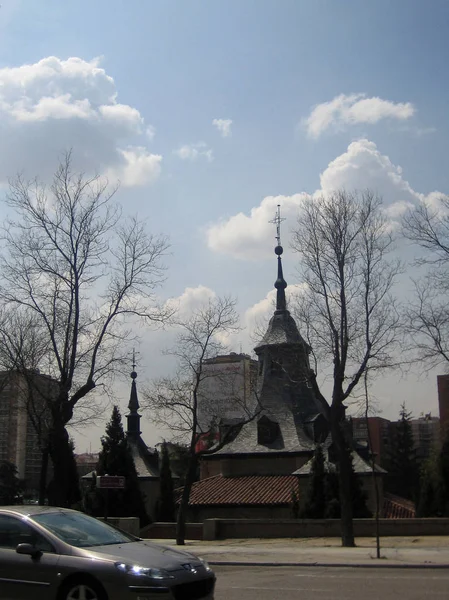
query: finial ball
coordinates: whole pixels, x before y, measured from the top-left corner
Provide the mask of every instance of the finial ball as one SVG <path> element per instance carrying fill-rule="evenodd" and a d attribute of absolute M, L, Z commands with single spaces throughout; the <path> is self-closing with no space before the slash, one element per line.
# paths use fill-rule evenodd
<path fill-rule="evenodd" d="M 283 247 L 280 245 L 279 245 L 275 247 L 275 254 L 279 256 L 283 254 Z"/>
<path fill-rule="evenodd" d="M 130 376 L 132 379 L 136 379 L 137 377 L 137 373 L 133 370 L 130 375 Z"/>

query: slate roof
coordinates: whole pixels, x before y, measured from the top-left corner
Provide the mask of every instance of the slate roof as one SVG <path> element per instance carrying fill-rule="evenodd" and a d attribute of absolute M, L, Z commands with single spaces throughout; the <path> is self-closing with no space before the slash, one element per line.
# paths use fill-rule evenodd
<path fill-rule="evenodd" d="M 307 348 L 308 346 L 300 334 L 296 324 L 293 318 L 287 310 L 282 311 L 276 311 L 274 315 L 271 318 L 266 332 L 264 336 L 254 349 L 256 353 L 266 346 L 270 345 L 299 344 Z"/>
<path fill-rule="evenodd" d="M 362 458 L 357 452 L 353 451 L 352 454 L 353 461 L 353 465 L 355 473 L 360 475 L 367 474 L 372 474 L 372 469 L 371 465 Z M 298 476 L 309 476 L 311 471 L 313 457 L 310 460 L 292 474 Z M 335 469 L 335 465 L 326 458 L 325 463 L 325 470 L 327 471 Z M 375 465 L 375 472 L 381 474 L 387 472 L 377 465 Z"/>
<path fill-rule="evenodd" d="M 268 411 L 262 412 L 280 424 L 280 435 L 273 444 L 258 444 L 258 419 L 256 419 L 242 426 L 242 427 L 236 438 L 227 444 L 208 458 L 215 456 L 223 456 L 231 454 L 272 454 L 298 452 L 313 452 L 314 448 L 314 443 L 306 434 L 301 423 L 295 423 L 295 418 L 293 412 L 286 410 L 282 415 L 278 409 L 274 415 Z"/>
<path fill-rule="evenodd" d="M 189 505 L 193 506 L 254 505 L 289 505 L 292 500 L 292 490 L 299 496 L 299 485 L 298 478 L 290 475 L 276 476 L 256 476 L 224 477 L 220 474 L 194 483 L 190 495 Z"/>
<path fill-rule="evenodd" d="M 130 449 L 137 473 L 139 479 L 150 479 L 159 478 L 160 474 L 157 464 L 157 454 L 147 446 L 140 436 L 136 438 L 130 437 L 127 438 L 128 446 Z"/>
<path fill-rule="evenodd" d="M 416 512 L 414 503 L 405 499 L 388 493 L 384 493 L 383 512 L 384 518 L 389 518 L 393 519 L 402 518 L 416 518 Z"/>

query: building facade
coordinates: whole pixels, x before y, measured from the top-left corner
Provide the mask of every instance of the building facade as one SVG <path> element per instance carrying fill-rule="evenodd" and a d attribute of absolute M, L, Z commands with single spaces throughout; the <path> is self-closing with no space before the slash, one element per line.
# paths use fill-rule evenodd
<path fill-rule="evenodd" d="M 439 414 L 441 427 L 444 432 L 449 425 L 449 374 L 437 376 L 438 401 L 439 405 Z"/>
<path fill-rule="evenodd" d="M 0 373 L 0 461 L 9 461 L 15 465 L 22 483 L 25 494 L 31 496 L 37 495 L 42 461 L 42 443 L 46 440 L 49 424 L 49 416 L 48 403 L 56 392 L 56 382 L 49 377 L 35 372 L 24 374 L 14 371 Z"/>
<path fill-rule="evenodd" d="M 379 417 L 369 417 L 368 421 L 364 418 L 351 418 L 352 430 L 352 436 L 355 442 L 370 448 L 374 456 L 376 464 L 383 467 L 387 465 L 391 449 L 391 422 L 387 419 Z"/>
<path fill-rule="evenodd" d="M 198 425 L 200 433 L 205 433 L 222 425 L 244 419 L 254 403 L 254 391 L 257 374 L 257 362 L 246 354 L 231 352 L 230 354 L 220 355 L 204 361 L 198 393 Z"/>

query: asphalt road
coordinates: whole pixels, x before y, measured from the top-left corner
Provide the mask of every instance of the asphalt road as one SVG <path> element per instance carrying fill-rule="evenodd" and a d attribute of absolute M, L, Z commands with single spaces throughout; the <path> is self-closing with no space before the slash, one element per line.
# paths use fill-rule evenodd
<path fill-rule="evenodd" d="M 215 600 L 360 600 L 422 600 L 428 597 L 436 600 L 449 598 L 449 570 L 437 569 L 385 569 L 299 567 L 227 567 L 213 566 L 217 576 Z"/>

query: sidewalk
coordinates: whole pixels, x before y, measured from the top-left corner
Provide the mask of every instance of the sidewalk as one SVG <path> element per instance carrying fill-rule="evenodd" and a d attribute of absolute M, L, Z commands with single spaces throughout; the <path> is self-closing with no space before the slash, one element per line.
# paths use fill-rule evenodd
<path fill-rule="evenodd" d="M 376 543 L 374 538 L 357 538 L 357 548 L 343 548 L 339 538 L 253 539 L 219 540 L 212 542 L 187 540 L 185 546 L 176 546 L 174 540 L 151 540 L 157 543 L 181 550 L 186 550 L 204 558 L 212 565 L 281 566 L 365 567 L 428 568 L 449 568 L 449 536 L 430 536 L 417 538 L 409 537 L 389 537 L 381 538 L 381 559 L 376 559 Z"/>

